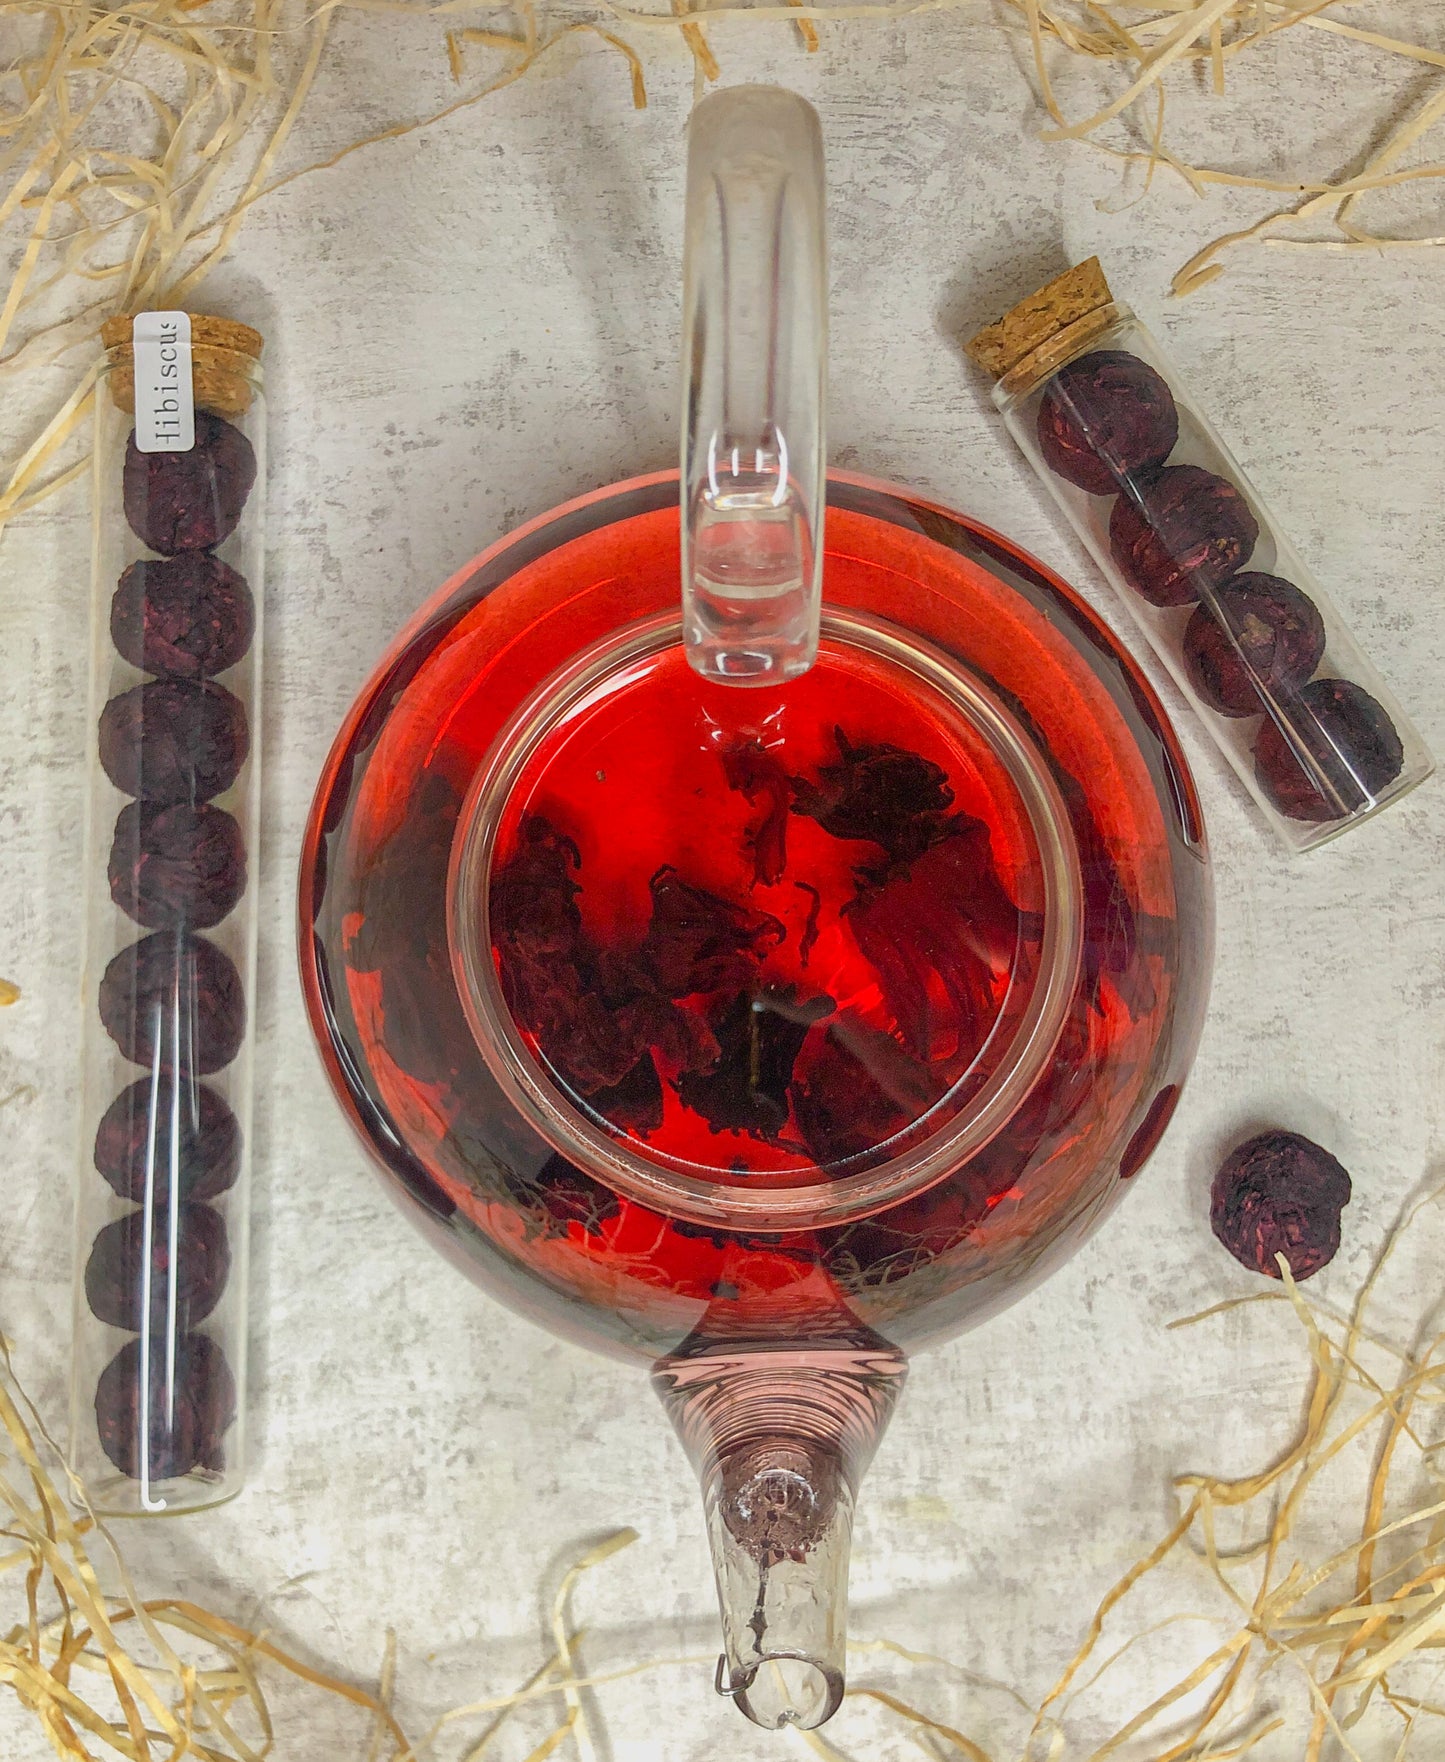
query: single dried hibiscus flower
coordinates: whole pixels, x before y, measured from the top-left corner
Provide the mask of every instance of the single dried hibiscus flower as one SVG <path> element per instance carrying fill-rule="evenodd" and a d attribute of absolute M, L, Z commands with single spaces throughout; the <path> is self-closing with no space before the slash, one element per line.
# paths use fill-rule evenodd
<path fill-rule="evenodd" d="M 184 452 L 141 452 L 134 433 L 130 437 L 123 469 L 123 502 L 128 523 L 144 544 L 163 555 L 208 550 L 224 541 L 235 529 L 256 477 L 257 461 L 250 442 L 241 430 L 210 411 L 196 410 L 194 447 Z"/>
<path fill-rule="evenodd" d="M 662 995 L 675 999 L 745 984 L 760 958 L 786 938 L 786 926 L 770 914 L 753 912 L 714 893 L 685 882 L 671 865 L 662 867 L 650 880 L 652 910 L 648 930 L 636 956 L 636 967 L 648 973 Z"/>
<path fill-rule="evenodd" d="M 1295 1280 L 1305 1280 L 1331 1260 L 1341 1243 L 1341 1214 L 1353 1191 L 1348 1173 L 1328 1151 L 1299 1134 L 1274 1129 L 1258 1135 L 1237 1147 L 1220 1167 L 1213 1184 L 1210 1216 L 1213 1233 L 1240 1263 L 1255 1271 L 1278 1279 L 1277 1255 L 1283 1255 Z"/>
<path fill-rule="evenodd" d="M 1326 638 L 1323 620 L 1313 601 L 1290 582 L 1266 573 L 1247 572 L 1234 576 L 1215 592 L 1216 608 L 1201 604 L 1193 613 L 1184 632 L 1182 650 L 1186 671 L 1197 692 L 1210 707 L 1225 715 L 1239 717 L 1258 714 L 1265 708 L 1260 687 L 1275 696 L 1298 687 L 1310 679 L 1324 654 Z"/>
<path fill-rule="evenodd" d="M 1132 485 L 1114 504 L 1109 526 L 1110 550 L 1123 576 L 1142 596 L 1156 606 L 1183 605 L 1197 598 L 1201 583 L 1216 588 L 1247 561 L 1259 537 L 1259 524 L 1241 492 L 1226 480 L 1194 465 L 1166 467 Z"/>
<path fill-rule="evenodd" d="M 126 1058 L 169 1074 L 178 1072 L 207 1074 L 222 1069 L 237 1056 L 245 1034 L 246 1010 L 241 978 L 229 955 L 202 936 L 159 931 L 118 952 L 107 966 L 98 989 L 99 1012 L 105 1028 Z"/>
<path fill-rule="evenodd" d="M 216 683 L 164 680 L 137 686 L 109 700 L 99 717 L 98 746 L 100 761 L 108 777 L 123 793 L 152 802 L 202 802 L 221 794 L 234 783 L 250 749 L 245 707 L 237 697 Z"/>
<path fill-rule="evenodd" d="M 795 778 L 793 812 L 813 819 L 827 832 L 836 838 L 868 841 L 880 847 L 894 865 L 906 865 L 948 833 L 948 814 L 955 796 L 944 770 L 927 758 L 886 742 L 853 746 L 840 726 L 833 733 L 839 750 L 839 761 L 821 768 L 816 784 Z"/>
<path fill-rule="evenodd" d="M 1365 807 L 1401 773 L 1405 752 L 1398 732 L 1383 706 L 1361 687 L 1345 680 L 1324 678 L 1304 686 L 1287 705 L 1291 726 L 1318 773 L 1309 771 L 1274 721 L 1263 724 L 1255 745 L 1255 774 L 1267 798 L 1285 816 L 1307 822 L 1323 822 L 1345 817 Z"/>
<path fill-rule="evenodd" d="M 1168 385 L 1154 369 L 1126 350 L 1097 350 L 1067 364 L 1051 380 L 1038 409 L 1037 434 L 1041 453 L 1051 470 L 1093 495 L 1111 495 L 1126 479 L 1161 466 L 1175 446 L 1179 429 L 1178 413 Z"/>
<path fill-rule="evenodd" d="M 193 551 L 166 558 L 138 560 L 121 575 L 110 605 L 110 632 L 117 651 L 137 669 L 167 677 L 195 679 L 208 678 L 237 664 L 249 650 L 254 634 L 255 617 L 252 593 L 244 577 L 210 553 Z"/>
<path fill-rule="evenodd" d="M 141 1339 L 128 1341 L 99 1377 L 94 1404 L 100 1442 L 108 1458 L 125 1476 L 159 1481 L 180 1477 L 198 1469 L 216 1473 L 225 1469 L 224 1434 L 237 1414 L 236 1382 L 220 1346 L 206 1335 L 186 1332 L 173 1341 L 155 1335 L 143 1361 Z M 149 1421 L 142 1432 L 142 1413 Z"/>
<path fill-rule="evenodd" d="M 158 1208 L 152 1215 L 150 1234 L 149 1310 L 153 1323 L 164 1327 L 173 1306 L 182 1330 L 204 1320 L 214 1309 L 223 1292 L 231 1267 L 231 1253 L 224 1221 L 216 1210 L 206 1204 L 190 1203 L 177 1207 L 174 1248 L 168 1212 Z M 146 1213 L 136 1209 L 98 1232 L 85 1268 L 84 1281 L 88 1305 L 99 1320 L 114 1327 L 140 1332 L 146 1312 Z"/>
<path fill-rule="evenodd" d="M 211 804 L 131 802 L 118 816 L 108 864 L 109 891 L 116 904 L 137 922 L 151 928 L 190 926 L 209 929 L 227 916 L 245 892 L 247 874 L 244 842 L 235 818 Z"/>
<path fill-rule="evenodd" d="M 177 1086 L 169 1076 L 143 1078 L 127 1086 L 108 1107 L 98 1127 L 94 1147 L 94 1166 L 120 1197 L 142 1202 L 150 1190 L 157 1204 L 168 1204 L 173 1177 L 183 1200 L 215 1198 L 234 1184 L 240 1169 L 243 1137 L 236 1116 L 223 1098 L 211 1087 L 185 1078 Z"/>

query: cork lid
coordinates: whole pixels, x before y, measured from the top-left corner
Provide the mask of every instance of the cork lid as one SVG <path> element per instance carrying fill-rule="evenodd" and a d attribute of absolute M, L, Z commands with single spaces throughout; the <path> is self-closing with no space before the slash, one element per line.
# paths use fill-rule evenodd
<path fill-rule="evenodd" d="M 970 358 L 996 378 L 1002 378 L 1043 345 L 1079 321 L 1112 306 L 1112 293 L 1096 256 L 1072 268 L 1015 306 L 1003 317 L 976 334 L 964 347 Z"/>
<path fill-rule="evenodd" d="M 243 415 L 254 399 L 258 364 L 265 342 L 260 332 L 236 320 L 191 312 L 192 381 L 195 405 L 227 418 Z M 115 406 L 127 414 L 135 413 L 132 316 L 118 313 L 101 324 L 101 338 L 112 366 L 107 385 Z"/>

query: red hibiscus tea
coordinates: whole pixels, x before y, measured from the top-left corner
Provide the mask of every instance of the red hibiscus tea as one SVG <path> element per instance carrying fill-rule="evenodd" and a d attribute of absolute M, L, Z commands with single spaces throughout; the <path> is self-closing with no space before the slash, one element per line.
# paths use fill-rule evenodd
<path fill-rule="evenodd" d="M 924 1121 L 935 1132 L 961 1111 L 1009 1046 L 1038 974 L 1044 904 L 1035 836 L 1015 785 L 977 730 L 932 687 L 879 656 L 829 640 L 805 677 L 774 689 L 740 689 L 703 682 L 670 646 L 588 693 L 537 745 L 511 789 L 494 847 L 488 903 L 492 952 L 505 1000 L 530 1052 L 569 1100 L 604 1129 L 719 1180 L 770 1177 L 780 1185 L 879 1154 Z"/>
<path fill-rule="evenodd" d="M 472 566 L 419 615 L 357 707 L 323 780 L 303 868 L 303 974 L 336 1091 L 433 1238 L 497 1294 L 577 1337 L 653 1358 L 702 1328 L 797 1337 L 860 1327 L 905 1344 L 961 1305 L 977 1315 L 1008 1300 L 1091 1225 L 1166 1128 L 1197 1028 L 1208 921 L 1193 795 L 1144 686 L 1079 603 L 1014 551 L 948 517 L 837 479 L 831 484 L 824 631 L 817 665 L 796 681 L 767 689 L 710 684 L 690 671 L 678 640 L 676 480 L 659 477 L 577 505 Z"/>

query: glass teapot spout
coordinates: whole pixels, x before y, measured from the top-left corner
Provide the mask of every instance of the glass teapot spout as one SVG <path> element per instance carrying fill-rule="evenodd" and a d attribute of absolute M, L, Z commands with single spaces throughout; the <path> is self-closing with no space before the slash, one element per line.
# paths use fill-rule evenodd
<path fill-rule="evenodd" d="M 772 685 L 797 676 L 813 664 L 819 633 L 825 469 L 826 266 L 823 153 L 817 113 L 803 99 L 777 87 L 732 87 L 698 104 L 690 122 L 684 252 L 683 407 L 681 428 L 682 580 L 685 648 L 692 666 L 707 679 L 735 685 Z"/>
<path fill-rule="evenodd" d="M 848 1570 L 853 1511 L 858 1485 L 893 1411 L 907 1369 L 902 1353 L 882 1342 L 862 1337 L 788 1346 L 694 1338 L 654 1369 L 653 1380 L 701 1483 L 725 1640 L 716 1683 L 755 1723 L 770 1729 L 819 1726 L 836 1711 L 844 1693 Z"/>

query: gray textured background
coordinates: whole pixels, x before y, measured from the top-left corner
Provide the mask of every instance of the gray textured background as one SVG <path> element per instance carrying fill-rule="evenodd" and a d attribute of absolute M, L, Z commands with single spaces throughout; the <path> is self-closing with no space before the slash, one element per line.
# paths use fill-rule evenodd
<path fill-rule="evenodd" d="M 267 330 L 272 422 L 252 1316 L 254 1464 L 245 1494 L 216 1514 L 126 1531 L 153 1590 L 177 1586 L 260 1620 L 331 1666 L 370 1671 L 394 1626 L 410 1705 L 427 1709 L 513 1686 L 541 1660 L 539 1587 L 582 1540 L 626 1522 L 642 1533 L 583 1596 L 598 1661 L 715 1645 L 700 1510 L 679 1453 L 640 1376 L 552 1341 L 487 1302 L 421 1244 L 374 1183 L 325 1090 L 303 1018 L 290 937 L 295 858 L 312 785 L 336 726 L 386 641 L 424 594 L 503 529 L 580 490 L 674 458 L 682 131 L 692 93 L 689 64 L 664 45 L 650 65 L 651 108 L 634 116 L 621 63 L 598 43 L 574 44 L 537 76 L 429 132 L 356 155 L 256 211 L 211 299 Z M 1303 1373 L 1297 1335 L 1282 1310 L 1245 1310 L 1191 1333 L 1166 1333 L 1171 1318 L 1252 1287 L 1208 1235 L 1206 1189 L 1218 1148 L 1255 1119 L 1295 1125 L 1329 1142 L 1357 1180 L 1342 1253 L 1315 1288 L 1345 1299 L 1405 1196 L 1442 1167 L 1445 795 L 1437 782 L 1337 844 L 1294 862 L 1281 855 L 1195 724 L 1182 717 L 1212 836 L 1219 892 L 1218 969 L 1200 1060 L 1172 1129 L 1130 1201 L 1067 1270 L 1015 1311 L 921 1360 L 864 1492 L 854 1553 L 854 1629 L 934 1649 L 1037 1695 L 1054 1679 L 1100 1593 L 1167 1522 L 1170 1471 L 1251 1466 L 1289 1432 Z M 833 460 L 908 482 L 1001 528 L 1067 574 L 1116 623 L 1119 611 L 1012 451 L 955 341 L 1069 261 L 1099 251 L 1118 291 L 1153 324 L 1437 752 L 1445 749 L 1440 432 L 1445 419 L 1440 258 L 1251 252 L 1188 303 L 1165 300 L 1171 270 L 1213 234 L 1265 210 L 1241 198 L 1200 202 L 1172 180 L 1120 212 L 1118 171 L 1085 149 L 1041 146 L 1018 45 L 976 12 L 879 30 L 834 26 L 814 59 L 783 37 L 717 30 L 727 78 L 782 76 L 819 104 L 831 164 Z M 0 705 L 0 967 L 25 993 L 0 1022 L 8 1198 L 0 1212 L 0 1316 L 24 1378 L 60 1422 L 68 1327 L 79 899 L 63 878 L 80 853 L 89 506 L 78 492 L 11 530 L 0 553 L 7 684 Z M 1182 85 L 1179 124 L 1221 162 L 1342 165 L 1371 108 L 1345 91 L 1341 48 L 1296 34 L 1222 102 Z M 344 22 L 289 160 L 301 164 L 447 94 L 439 29 L 380 18 Z M 612 1754 L 623 1762 L 792 1754 L 715 1702 L 699 1665 L 607 1691 Z M 1001 1698 L 936 1675 L 919 1694 L 1003 1753 L 1016 1724 Z M 283 1692 L 286 1757 L 359 1754 L 354 1723 Z M 917 1747 L 851 1711 L 833 1730 L 852 1755 L 901 1758 Z M 1094 1733 L 1136 1709 L 1143 1662 L 1098 1696 Z M 20 1762 L 42 1748 L 11 1702 L 0 1700 L 0 1751 Z M 521 1758 L 547 1725 L 528 1719 L 498 1749 Z M 1070 69 L 1061 89 L 1079 110 L 1093 89 Z M 1297 1730 L 1260 1753 L 1297 1756 Z M 1164 1640 L 1187 1662 L 1198 1635 Z"/>

